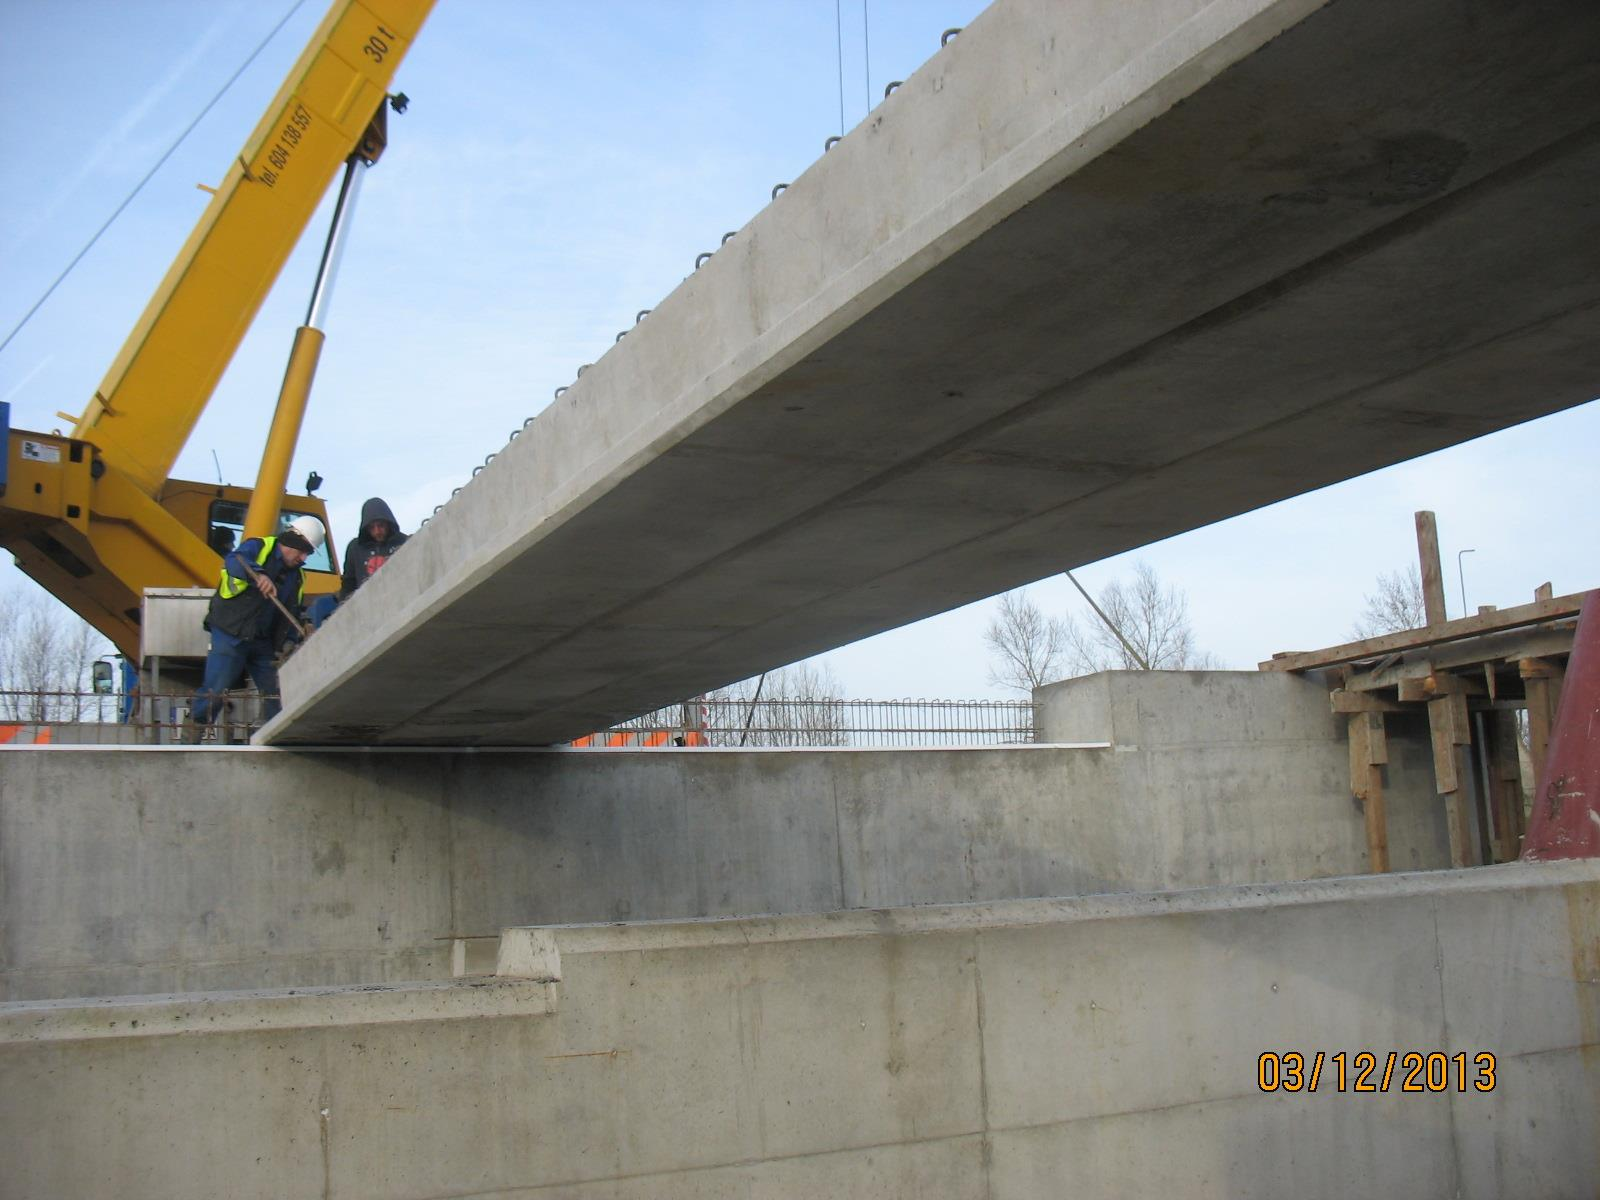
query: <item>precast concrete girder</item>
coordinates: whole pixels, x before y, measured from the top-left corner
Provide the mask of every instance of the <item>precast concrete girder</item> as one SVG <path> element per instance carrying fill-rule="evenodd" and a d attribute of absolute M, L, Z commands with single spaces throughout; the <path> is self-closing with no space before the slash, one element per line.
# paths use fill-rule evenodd
<path fill-rule="evenodd" d="M 704 690 L 1045 576 L 1594 398 L 1600 387 L 1600 13 L 1591 0 L 1336 0 L 999 0 L 678 288 L 452 501 L 283 670 L 285 711 L 261 736 L 275 743 L 534 744 L 562 741 Z"/>

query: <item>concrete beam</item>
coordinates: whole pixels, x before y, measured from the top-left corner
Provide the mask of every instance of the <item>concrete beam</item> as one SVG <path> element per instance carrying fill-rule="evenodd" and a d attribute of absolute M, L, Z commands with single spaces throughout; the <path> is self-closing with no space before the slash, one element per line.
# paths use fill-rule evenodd
<path fill-rule="evenodd" d="M 474 480 L 283 671 L 286 711 L 261 736 L 274 743 L 535 744 L 565 740 L 700 691 L 1068 568 L 1587 400 L 1600 393 L 1600 207 L 1600 25 L 1591 0 L 1466 5 L 1454 0 L 1148 0 L 999 0 L 664 301 Z"/>

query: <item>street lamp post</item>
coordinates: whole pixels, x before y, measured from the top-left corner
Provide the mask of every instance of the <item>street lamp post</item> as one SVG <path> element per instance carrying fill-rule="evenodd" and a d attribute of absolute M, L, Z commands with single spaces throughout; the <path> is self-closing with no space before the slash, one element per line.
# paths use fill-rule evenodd
<path fill-rule="evenodd" d="M 1463 618 L 1468 615 L 1466 594 L 1464 581 L 1463 556 L 1467 553 L 1472 553 L 1476 550 L 1471 548 L 1458 551 L 1458 578 L 1460 582 L 1463 610 Z"/>

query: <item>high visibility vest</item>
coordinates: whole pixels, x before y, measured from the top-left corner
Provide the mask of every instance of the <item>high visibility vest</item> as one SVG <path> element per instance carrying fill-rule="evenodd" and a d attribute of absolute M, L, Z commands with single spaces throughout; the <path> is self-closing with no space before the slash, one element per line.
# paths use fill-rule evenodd
<path fill-rule="evenodd" d="M 252 585 L 252 581 L 235 579 L 227 570 L 224 557 L 224 565 L 221 571 L 217 593 L 223 600 L 232 599 L 246 592 Z M 262 547 L 255 559 L 255 564 L 258 569 L 263 568 L 278 540 L 275 536 L 262 538 Z M 303 606 L 305 575 L 301 568 L 298 572 L 299 582 L 296 603 Z"/>

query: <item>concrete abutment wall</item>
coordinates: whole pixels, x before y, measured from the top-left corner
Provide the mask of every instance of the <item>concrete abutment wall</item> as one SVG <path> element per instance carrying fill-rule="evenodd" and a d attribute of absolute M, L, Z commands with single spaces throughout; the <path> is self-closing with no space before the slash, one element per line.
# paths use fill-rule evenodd
<path fill-rule="evenodd" d="M 1110 685 L 1144 722 L 1100 731 L 1098 745 L 907 751 L 403 752 L 60 748 L 0 752 L 0 873 L 5 1000 L 442 978 L 449 975 L 450 937 L 492 935 L 509 925 L 736 916 L 1168 889 L 1356 874 L 1366 867 L 1361 815 L 1349 798 L 1345 742 L 1320 686 L 1284 676 L 1223 673 L 1081 680 L 1042 692 L 1041 729 Z M 1448 865 L 1442 815 L 1422 746 L 1395 736 L 1389 802 L 1394 862 L 1423 869 Z M 1158 714 L 1195 702 L 1230 716 L 1231 728 L 1159 730 Z"/>
<path fill-rule="evenodd" d="M 1600 1143 L 1600 865 L 1579 863 L 1357 878 L 1365 853 L 1341 729 L 1315 682 L 1258 673 L 1143 673 L 1076 680 L 1038 693 L 1038 730 L 1087 744 L 928 751 L 319 752 L 99 747 L 0 751 L 0 1075 L 0 1151 L 7 1197 L 568 1196 L 581 1200 L 762 1195 L 1032 1197 L 1062 1192 L 1210 1197 L 1586 1195 Z M 1259 1089 L 1260 1054 L 1299 1052 L 1495 1056 L 1493 1089 L 1341 1094 L 1330 1066 L 1316 1095 Z M 1391 839 L 1398 861 L 1443 866 L 1445 834 L 1424 744 L 1400 728 L 1391 735 Z M 450 980 L 450 938 L 532 923 L 545 955 L 512 978 Z"/>
<path fill-rule="evenodd" d="M 92 1032 L 77 1002 L 0 1007 L 0 1151 L 7 1197 L 468 1197 L 675 1198 L 801 1196 L 1007 1200 L 1064 1195 L 1183 1197 L 1187 1200 L 1394 1195 L 1435 1198 L 1591 1197 L 1600 1166 L 1596 1057 L 1600 1054 L 1600 863 L 1582 862 L 1143 895 L 688 923 L 544 930 L 560 954 L 553 1004 L 532 997 L 521 1016 L 420 1010 L 409 1022 L 351 1012 L 337 1027 L 168 1033 L 171 1003 L 120 1009 L 117 1036 Z M 1403 1092 L 1404 1068 L 1363 1096 L 1325 1062 L 1316 1092 L 1260 1089 L 1259 1055 L 1288 1052 L 1465 1055 L 1466 1089 Z"/>

